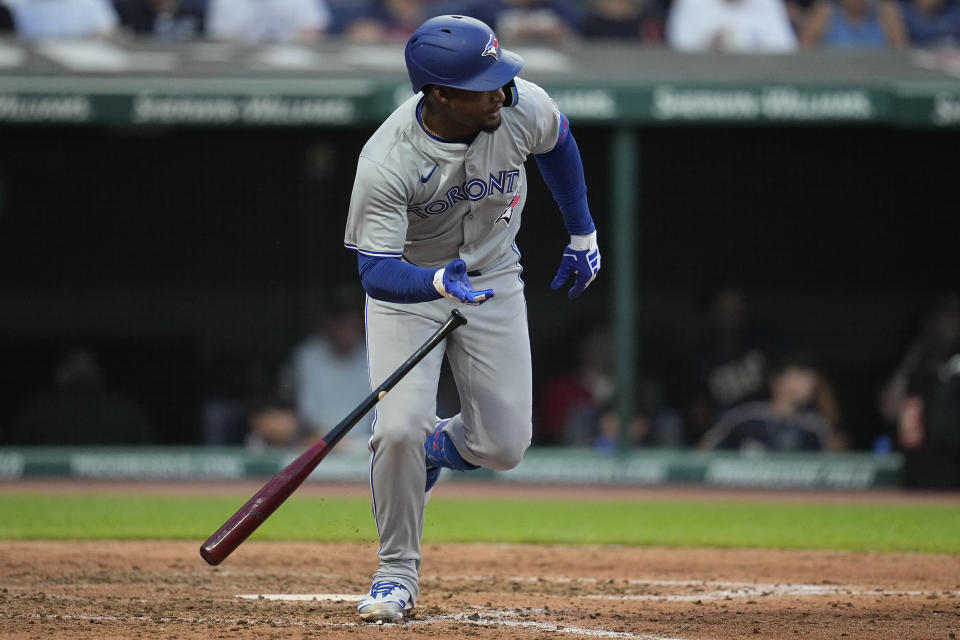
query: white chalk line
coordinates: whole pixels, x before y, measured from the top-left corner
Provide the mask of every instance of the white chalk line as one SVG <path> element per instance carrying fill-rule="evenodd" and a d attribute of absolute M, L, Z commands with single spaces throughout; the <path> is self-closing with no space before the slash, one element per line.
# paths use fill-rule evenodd
<path fill-rule="evenodd" d="M 650 634 L 638 634 L 627 632 L 612 631 L 574 626 L 567 626 L 541 622 L 513 620 L 494 618 L 482 618 L 475 620 L 462 613 L 445 616 L 434 616 L 422 619 L 424 622 L 450 620 L 470 623 L 482 626 L 497 626 L 517 628 L 529 628 L 544 631 L 592 637 L 615 638 L 626 640 L 682 640 L 684 639 Z"/>
<path fill-rule="evenodd" d="M 472 575 L 468 576 L 434 576 L 426 580 L 449 581 L 477 581 L 490 582 L 499 581 L 524 583 L 591 584 L 622 584 L 657 587 L 674 587 L 697 588 L 713 587 L 734 590 L 770 590 L 788 588 L 795 588 L 799 590 L 831 589 L 838 592 L 848 592 L 853 594 L 894 593 L 922 595 L 927 593 L 948 594 L 954 593 L 960 596 L 960 592 L 935 590 L 928 592 L 915 591 L 911 592 L 903 591 L 898 592 L 881 588 L 851 585 L 792 583 L 766 583 L 711 580 L 681 580 L 632 578 L 626 579 L 554 576 L 549 577 L 529 576 L 493 576 Z"/>
<path fill-rule="evenodd" d="M 934 595 L 952 597 L 960 597 L 960 591 L 936 589 L 930 590 L 898 590 L 859 585 L 814 584 L 796 583 L 758 583 L 712 580 L 680 580 L 635 578 L 623 579 L 554 576 L 550 577 L 526 576 L 513 576 L 507 577 L 474 575 L 470 576 L 439 576 L 432 578 L 439 581 L 455 581 L 459 580 L 491 582 L 499 580 L 509 582 L 529 583 L 584 584 L 624 584 L 634 586 L 694 588 L 701 590 L 691 594 L 643 594 L 642 599 L 662 599 L 697 600 L 709 594 L 720 598 L 766 596 L 770 595 L 797 596 L 841 595 L 854 596 L 925 596 Z M 600 597 L 617 599 L 621 596 L 596 594 Z"/>
<path fill-rule="evenodd" d="M 229 625 L 314 628 L 320 627 L 337 628 L 349 627 L 353 628 L 374 626 L 369 623 L 317 621 L 296 621 L 230 618 L 186 618 L 174 617 L 120 616 L 62 614 L 7 614 L 0 612 L 0 619 L 26 619 L 95 622 L 138 622 L 198 624 L 209 623 Z M 532 621 L 511 620 L 498 617 L 492 617 L 488 614 L 482 617 L 476 614 L 459 613 L 410 619 L 400 624 L 404 626 L 419 626 L 450 621 L 480 626 L 518 628 L 526 628 L 540 631 L 561 633 L 570 635 L 627 640 L 685 640 L 681 638 L 644 633 L 640 634 Z"/>
<path fill-rule="evenodd" d="M 605 594 L 600 593 L 580 594 L 561 594 L 565 597 L 594 600 L 672 602 L 689 602 L 727 600 L 775 596 L 782 597 L 811 597 L 834 596 L 860 597 L 865 596 L 888 597 L 926 597 L 932 595 L 952 597 L 960 596 L 960 591 L 889 590 L 873 588 L 823 584 L 805 584 L 743 583 L 718 581 L 649 580 L 631 579 L 624 582 L 633 586 L 678 587 L 695 588 L 695 593 Z M 324 601 L 357 602 L 363 598 L 362 594 L 317 593 L 313 594 L 240 594 L 238 598 L 252 600 L 289 601 Z M 515 582 L 554 583 L 589 583 L 594 584 L 610 582 L 594 578 L 552 578 L 512 577 L 505 580 Z M 493 577 L 469 576 L 450 580 L 493 581 Z"/>
<path fill-rule="evenodd" d="M 802 597 L 815 596 L 922 596 L 939 595 L 957 597 L 960 591 L 906 591 L 824 584 L 794 584 L 748 583 L 708 580 L 701 581 L 645 579 L 636 578 L 610 582 L 610 578 L 514 576 L 505 578 L 496 576 L 452 576 L 434 578 L 440 581 L 465 581 L 543 583 L 626 584 L 635 586 L 692 588 L 699 590 L 691 594 L 565 594 L 562 596 L 582 599 L 672 601 L 693 601 L 761 597 L 773 595 Z M 478 608 L 473 614 L 459 613 L 409 619 L 404 625 L 426 625 L 442 622 L 454 622 L 483 626 L 533 629 L 539 631 L 564 633 L 569 635 L 626 640 L 684 640 L 664 636 L 598 629 L 536 621 L 515 619 L 520 612 L 531 614 L 547 613 L 541 609 L 505 610 L 486 610 Z M 236 625 L 309 628 L 355 628 L 369 626 L 366 622 L 309 621 L 227 618 L 209 618 L 49 614 L 0 614 L 0 618 L 18 618 L 107 622 L 141 622 L 195 624 L 207 623 Z M 364 596 L 357 594 L 329 593 L 325 594 L 240 594 L 239 598 L 251 600 L 357 602 Z"/>
<path fill-rule="evenodd" d="M 294 602 L 301 601 L 322 601 L 345 602 L 358 602 L 363 599 L 364 595 L 356 594 L 340 594 L 332 593 L 324 594 L 242 594 L 235 596 L 240 599 L 253 600 L 288 601 Z"/>
<path fill-rule="evenodd" d="M 247 619 L 216 617 L 212 618 L 198 617 L 181 617 L 161 616 L 157 617 L 143 616 L 90 615 L 76 614 L 8 614 L 0 612 L 0 618 L 15 619 L 27 619 L 99 622 L 143 622 L 166 623 L 185 623 L 189 624 L 208 623 L 251 626 L 256 625 L 301 627 L 322 626 L 360 626 L 356 623 L 346 622 L 341 623 L 328 621 L 318 622 L 275 620 L 258 619 L 254 618 Z"/>

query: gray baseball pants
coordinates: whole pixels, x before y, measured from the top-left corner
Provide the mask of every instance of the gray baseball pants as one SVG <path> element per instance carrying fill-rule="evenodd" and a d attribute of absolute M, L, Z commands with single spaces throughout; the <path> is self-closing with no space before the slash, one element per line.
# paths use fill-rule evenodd
<path fill-rule="evenodd" d="M 458 308 L 469 322 L 450 335 L 444 344 L 460 396 L 461 413 L 451 419 L 445 429 L 462 457 L 469 463 L 498 471 L 516 467 L 531 441 L 532 399 L 531 357 L 523 286 L 519 264 L 471 278 L 475 290 L 494 288 L 495 296 L 480 306 L 468 306 L 447 299 L 411 304 L 392 304 L 368 298 L 366 314 L 368 354 L 372 385 L 379 384 L 416 350 L 448 317 L 451 309 Z M 408 588 L 416 602 L 426 495 L 425 439 L 437 426 L 436 394 L 444 349 L 438 347 L 425 357 L 377 406 L 370 446 L 371 452 L 370 474 L 373 511 L 380 539 L 379 566 L 373 580 L 396 580 Z"/>

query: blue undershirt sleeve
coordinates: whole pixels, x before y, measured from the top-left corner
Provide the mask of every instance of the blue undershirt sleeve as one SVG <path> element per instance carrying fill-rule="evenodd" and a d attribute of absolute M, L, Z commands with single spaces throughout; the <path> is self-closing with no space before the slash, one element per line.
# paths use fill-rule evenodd
<path fill-rule="evenodd" d="M 551 151 L 534 156 L 541 173 L 559 207 L 567 229 L 571 235 L 588 235 L 596 229 L 587 204 L 586 187 L 582 162 L 577 144 L 569 130 L 569 120 L 561 114 L 561 120 L 557 143 Z"/>
<path fill-rule="evenodd" d="M 367 294 L 378 300 L 397 303 L 413 303 L 434 300 L 441 298 L 433 284 L 435 270 L 410 264 L 396 257 L 371 257 L 358 252 L 358 267 L 362 285 Z"/>

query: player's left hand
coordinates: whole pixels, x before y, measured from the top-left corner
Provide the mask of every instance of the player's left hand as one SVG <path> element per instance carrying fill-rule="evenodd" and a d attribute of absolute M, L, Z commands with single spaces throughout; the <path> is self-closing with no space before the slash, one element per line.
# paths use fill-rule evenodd
<path fill-rule="evenodd" d="M 493 289 L 474 290 L 468 276 L 465 262 L 461 259 L 453 259 L 445 268 L 437 270 L 434 277 L 434 288 L 443 296 L 470 305 L 478 305 L 495 296 Z"/>
<path fill-rule="evenodd" d="M 568 298 L 573 299 L 579 296 L 589 285 L 593 281 L 600 269 L 601 258 L 596 239 L 596 231 L 588 235 L 572 235 L 570 243 L 564 251 L 560 266 L 551 284 L 553 290 L 559 289 L 567 283 L 571 276 L 575 277 L 575 282 L 568 292 Z"/>

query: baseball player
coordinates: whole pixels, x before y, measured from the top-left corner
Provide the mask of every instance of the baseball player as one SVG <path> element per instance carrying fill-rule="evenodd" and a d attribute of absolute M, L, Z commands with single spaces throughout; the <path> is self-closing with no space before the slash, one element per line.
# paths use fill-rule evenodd
<path fill-rule="evenodd" d="M 443 467 L 463 471 L 484 467 L 501 471 L 517 466 L 530 442 L 532 407 L 531 358 L 519 252 L 514 244 L 528 193 L 524 162 L 532 153 L 561 211 L 570 239 L 551 287 L 557 290 L 572 281 L 568 296 L 575 299 L 592 282 L 600 267 L 595 227 L 588 208 L 582 163 L 567 120 L 541 87 L 516 77 L 524 61 L 517 55 L 501 48 L 490 26 L 465 16 L 440 16 L 426 21 L 408 40 L 404 53 L 414 95 L 395 110 L 367 142 L 360 155 L 345 232 L 345 246 L 357 252 L 361 282 L 368 295 L 366 315 L 370 379 L 383 380 L 445 320 L 452 308 L 462 306 L 469 323 L 448 338 L 445 348 L 460 395 L 462 413 L 441 421 L 435 414 L 437 386 L 443 351 L 434 349 L 378 406 L 370 441 L 372 504 L 380 540 L 379 565 L 369 594 L 358 605 L 359 616 L 365 621 L 398 621 L 416 604 L 425 503 Z"/>

